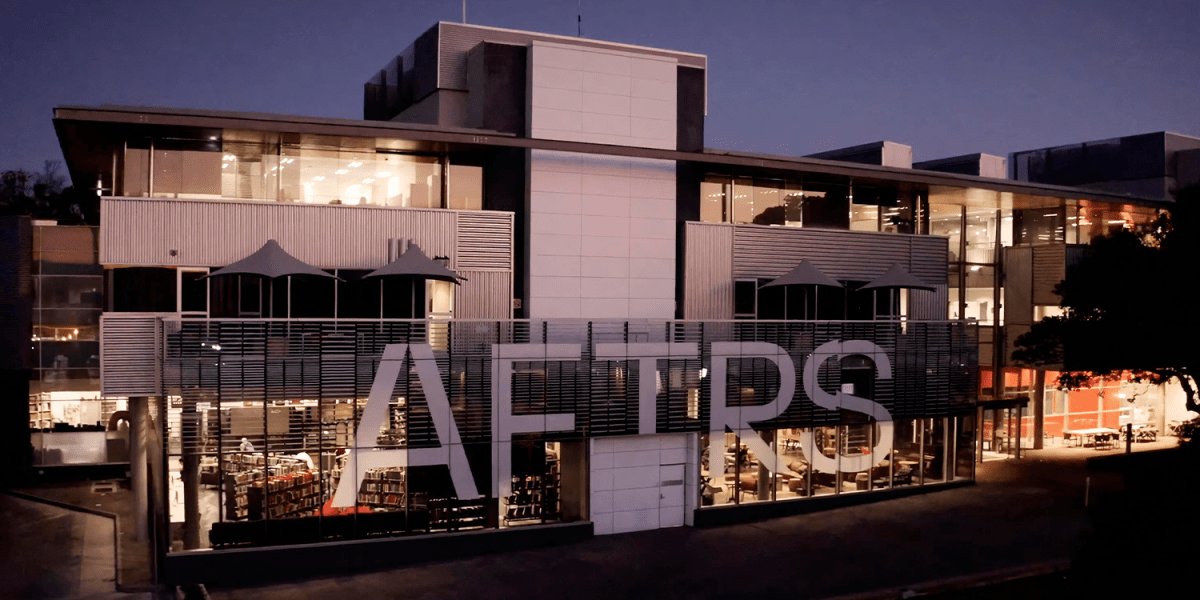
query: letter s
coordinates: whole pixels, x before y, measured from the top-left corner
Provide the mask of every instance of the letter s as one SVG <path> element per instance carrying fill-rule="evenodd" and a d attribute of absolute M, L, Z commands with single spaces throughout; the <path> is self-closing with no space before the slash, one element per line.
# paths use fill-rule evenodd
<path fill-rule="evenodd" d="M 823 344 L 816 348 L 806 361 L 803 370 L 803 385 L 805 393 L 817 405 L 830 410 L 849 410 L 867 415 L 879 423 L 880 435 L 870 455 L 842 456 L 840 468 L 842 472 L 859 472 L 869 470 L 874 462 L 874 449 L 882 446 L 888 449 L 892 448 L 893 434 L 892 417 L 887 409 L 874 401 L 838 391 L 832 394 L 821 389 L 818 384 L 818 371 L 826 361 L 848 355 L 862 355 L 872 359 L 876 366 L 879 379 L 890 379 L 892 375 L 890 362 L 883 348 L 870 341 L 856 340 L 845 341 L 835 340 Z M 826 456 L 819 451 L 813 451 L 809 457 L 815 469 L 824 472 L 835 472 L 838 468 L 837 460 Z M 811 448 L 812 432 L 801 435 L 801 442 L 804 448 Z"/>

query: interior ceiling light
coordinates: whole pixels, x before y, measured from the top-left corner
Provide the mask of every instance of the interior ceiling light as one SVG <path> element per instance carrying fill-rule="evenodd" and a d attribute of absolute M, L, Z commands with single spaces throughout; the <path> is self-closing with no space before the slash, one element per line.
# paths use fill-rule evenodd
<path fill-rule="evenodd" d="M 323 176 L 318 175 L 318 176 L 313 177 L 313 180 L 316 181 L 321 181 L 325 179 L 325 177 Z"/>
<path fill-rule="evenodd" d="M 346 174 L 350 171 L 347 169 L 340 169 L 334 172 L 339 175 Z"/>
<path fill-rule="evenodd" d="M 375 181 L 374 178 L 367 178 L 362 180 L 362 183 L 367 184 L 371 183 Z"/>

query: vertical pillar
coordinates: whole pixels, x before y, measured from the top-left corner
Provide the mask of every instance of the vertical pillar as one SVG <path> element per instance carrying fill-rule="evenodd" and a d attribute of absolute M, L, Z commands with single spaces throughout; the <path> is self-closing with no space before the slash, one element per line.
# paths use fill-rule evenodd
<path fill-rule="evenodd" d="M 1044 408 L 1045 376 L 1045 371 L 1038 368 L 1035 372 L 1035 377 L 1033 393 L 1033 444 L 1033 449 L 1043 449 L 1044 443 L 1044 421 L 1045 415 Z"/>
<path fill-rule="evenodd" d="M 134 500 L 137 541 L 144 542 L 148 540 L 148 503 L 147 458 L 148 402 L 148 397 L 130 397 L 129 402 L 129 411 L 131 419 L 131 426 L 129 430 L 131 484 Z"/>
<path fill-rule="evenodd" d="M 180 426 L 182 458 L 181 478 L 184 489 L 184 549 L 196 549 L 200 547 L 199 474 L 199 461 L 200 457 L 198 452 L 199 416 L 196 409 L 196 399 L 188 394 L 184 394 Z"/>

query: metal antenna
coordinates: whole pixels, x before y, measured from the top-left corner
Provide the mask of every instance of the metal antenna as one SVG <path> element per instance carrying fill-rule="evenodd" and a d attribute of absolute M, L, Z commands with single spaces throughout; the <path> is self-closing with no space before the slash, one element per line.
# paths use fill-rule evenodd
<path fill-rule="evenodd" d="M 581 28 L 581 0 L 577 0 L 577 37 L 582 37 Z"/>
<path fill-rule="evenodd" d="M 467 19 L 466 15 L 467 11 L 466 4 L 466 0 L 462 0 L 462 20 L 463 24 L 466 24 Z"/>

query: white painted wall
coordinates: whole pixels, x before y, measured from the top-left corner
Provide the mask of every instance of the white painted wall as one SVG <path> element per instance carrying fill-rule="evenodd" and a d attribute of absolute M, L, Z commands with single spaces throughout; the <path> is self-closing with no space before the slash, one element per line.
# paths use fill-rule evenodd
<path fill-rule="evenodd" d="M 677 60 L 606 49 L 582 48 L 534 41 L 530 47 L 530 65 L 528 134 L 534 138 L 671 149 L 676 149 L 677 128 L 676 111 L 677 79 Z"/>
<path fill-rule="evenodd" d="M 690 510 L 694 510 L 694 502 L 687 501 L 697 495 L 695 478 L 689 465 L 689 438 L 696 434 L 659 434 L 641 436 L 594 438 L 590 440 L 590 462 L 591 484 L 590 515 L 596 535 L 601 535 L 679 526 L 690 523 Z"/>
<path fill-rule="evenodd" d="M 559 152 L 531 151 L 530 182 L 530 318 L 672 318 L 674 314 L 675 244 L 675 162 Z M 537 138 L 674 149 L 676 138 L 676 61 L 617 51 L 532 42 L 529 74 L 529 136 Z"/>

